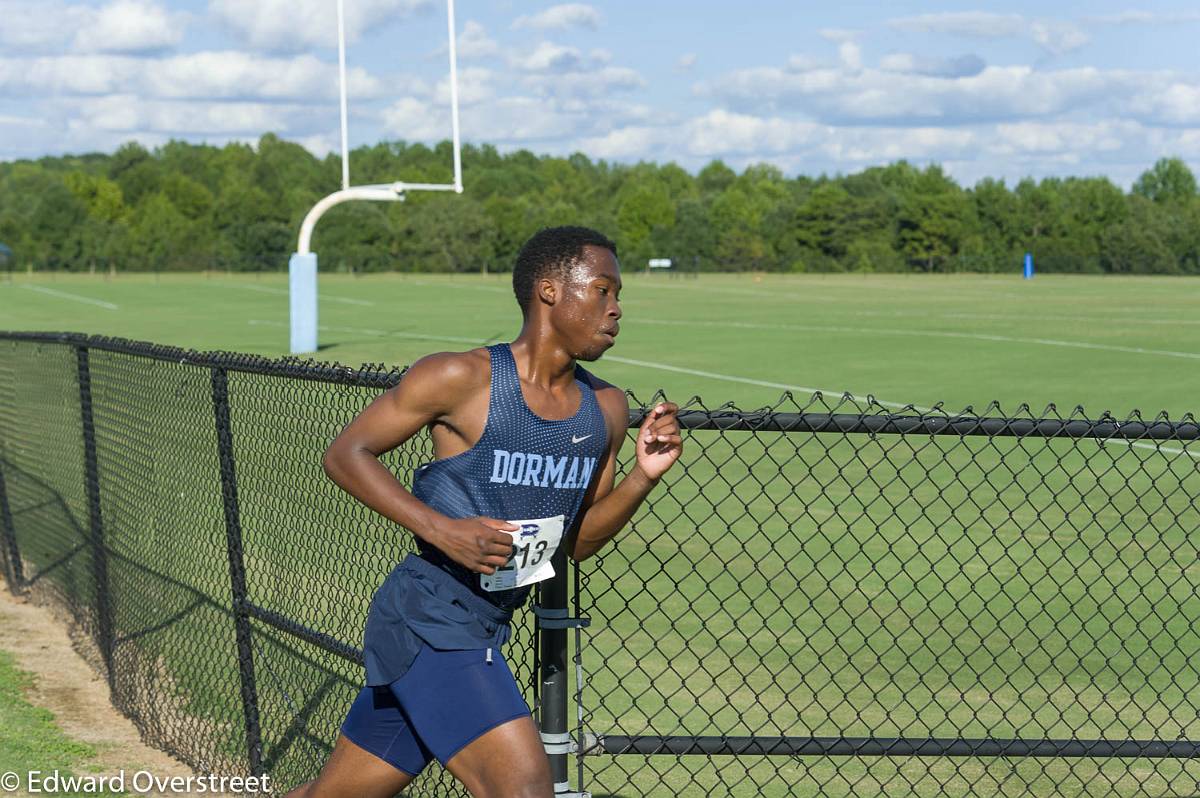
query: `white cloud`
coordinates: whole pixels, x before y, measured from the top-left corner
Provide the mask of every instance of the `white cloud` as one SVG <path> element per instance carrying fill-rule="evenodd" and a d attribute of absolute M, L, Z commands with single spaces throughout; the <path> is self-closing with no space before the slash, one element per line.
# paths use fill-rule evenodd
<path fill-rule="evenodd" d="M 0 96 L 136 94 L 140 96 L 176 99 L 246 99 L 320 101 L 336 98 L 338 93 L 336 67 L 309 55 L 287 58 L 255 56 L 239 52 L 212 51 L 156 58 L 138 58 L 116 55 L 47 56 L 32 58 L 0 58 Z M 358 100 L 383 96 L 385 89 L 383 83 L 359 67 L 347 73 L 349 94 Z"/>
<path fill-rule="evenodd" d="M 686 71 L 691 70 L 697 61 L 697 55 L 694 53 L 687 53 L 680 56 L 676 62 L 675 67 L 677 71 Z"/>
<path fill-rule="evenodd" d="M 805 71 L 767 67 L 736 71 L 713 82 L 698 84 L 697 93 L 718 98 L 741 110 L 775 111 L 790 108 L 827 122 L 905 122 L 909 124 L 954 124 L 1057 114 L 1082 106 L 1099 105 L 1144 87 L 1146 74 L 1117 71 L 1103 72 L 1092 67 L 1040 72 L 1025 66 L 1003 67 L 988 66 L 977 74 L 958 77 L 941 77 L 871 68 L 856 70 L 824 67 Z"/>
<path fill-rule="evenodd" d="M 615 92 L 628 91 L 644 87 L 647 83 L 634 69 L 621 67 L 605 67 L 597 69 L 554 75 L 544 75 L 532 76 L 524 80 L 524 84 L 544 96 L 550 96 L 582 98 L 603 98 Z"/>
<path fill-rule="evenodd" d="M 211 14 L 252 46 L 274 51 L 299 51 L 314 47 L 335 47 L 337 42 L 336 4 L 331 0 L 209 0 L 208 8 Z M 390 18 L 407 16 L 434 7 L 434 0 L 354 0 L 344 5 L 346 38 L 348 43 L 356 40 L 366 31 Z"/>
<path fill-rule="evenodd" d="M 495 143 L 517 142 L 526 143 L 564 138 L 576 130 L 579 123 L 571 114 L 562 112 L 544 100 L 531 97 L 513 96 L 497 99 L 485 105 L 466 108 L 461 111 L 461 122 L 464 138 Z M 451 130 L 448 111 L 443 105 L 414 97 L 406 97 L 389 106 L 382 114 L 382 122 L 387 133 L 404 139 L 430 142 L 448 138 Z"/>
<path fill-rule="evenodd" d="M 1141 126 L 1134 122 L 1103 121 L 1094 123 L 1056 122 L 1025 122 L 1000 124 L 995 126 L 994 133 L 985 144 L 988 151 L 1000 155 L 1031 154 L 1053 154 L 1068 151 L 1096 151 L 1109 152 L 1121 149 L 1132 138 L 1142 132 Z"/>
<path fill-rule="evenodd" d="M 331 153 L 340 153 L 340 139 L 328 134 L 314 134 L 312 135 L 296 137 L 294 140 L 318 158 L 323 158 Z"/>
<path fill-rule="evenodd" d="M 1060 55 L 1082 47 L 1090 41 L 1090 36 L 1074 23 L 1057 20 L 1031 20 L 1017 14 L 1001 14 L 978 11 L 935 13 L 892 19 L 887 24 L 894 29 L 908 32 L 937 33 L 984 39 L 1013 38 L 1028 38 L 1053 55 Z"/>
<path fill-rule="evenodd" d="M 149 92 L 155 96 L 174 97 L 291 99 L 298 101 L 332 99 L 339 95 L 336 67 L 311 55 L 269 58 L 234 52 L 202 52 L 164 59 L 145 79 Z M 347 70 L 347 94 L 356 99 L 367 99 L 383 96 L 387 89 L 380 80 L 360 67 Z"/>
<path fill-rule="evenodd" d="M 168 12 L 158 0 L 115 0 L 99 7 L 48 0 L 41 2 L 30 0 L 0 0 L 0 49 L 7 55 L 26 53 L 60 53 L 69 50 L 85 53 L 148 53 L 170 48 L 181 42 L 188 15 Z"/>
<path fill-rule="evenodd" d="M 75 36 L 75 47 L 84 52 L 138 53 L 163 50 L 178 44 L 183 35 L 183 23 L 181 15 L 171 15 L 159 4 L 150 0 L 116 0 L 94 11 L 93 17 Z"/>
<path fill-rule="evenodd" d="M 1059 55 L 1081 48 L 1090 41 L 1090 36 L 1081 29 L 1070 23 L 1049 21 L 1030 23 L 1030 33 L 1035 42 L 1053 55 Z"/>
<path fill-rule="evenodd" d="M 763 118 L 717 109 L 690 121 L 685 126 L 685 141 L 690 154 L 704 156 L 717 156 L 730 153 L 761 152 L 780 152 L 798 148 L 818 134 L 821 126 L 814 123 L 777 118 Z"/>
<path fill-rule="evenodd" d="M 664 126 L 636 125 L 619 128 L 601 136 L 586 138 L 580 142 L 585 151 L 598 157 L 624 159 L 656 156 L 702 162 L 715 158 L 767 158 L 799 167 L 816 162 L 848 162 L 858 166 L 901 159 L 923 160 L 965 154 L 974 146 L 977 136 L 973 131 L 929 128 L 838 127 L 774 116 L 768 117 L 735 113 L 718 109 L 693 118 L 680 125 Z"/>
<path fill-rule="evenodd" d="M 842 42 L 839 46 L 839 56 L 844 67 L 849 70 L 854 71 L 859 71 L 862 67 L 862 53 L 860 45 L 853 41 L 848 40 Z"/>
<path fill-rule="evenodd" d="M 968 54 L 952 58 L 937 58 L 906 53 L 896 53 L 885 56 L 880 62 L 881 69 L 888 71 L 949 78 L 966 77 L 979 74 L 986 66 L 983 60 L 975 54 Z"/>
<path fill-rule="evenodd" d="M 464 60 L 489 58 L 500 55 L 501 50 L 497 42 L 489 37 L 483 25 L 472 20 L 468 20 L 457 37 L 456 44 L 457 55 Z"/>
<path fill-rule="evenodd" d="M 818 34 L 825 39 L 837 43 L 856 40 L 862 34 L 862 30 L 839 28 L 825 28 L 818 31 Z"/>
<path fill-rule="evenodd" d="M 546 147 L 576 141 L 579 137 L 606 133 L 621 125 L 638 124 L 654 118 L 663 118 L 662 112 L 646 106 L 597 98 L 510 95 L 495 97 L 461 110 L 462 133 L 465 139 L 504 145 L 528 146 L 536 141 Z M 408 95 L 390 106 L 380 115 L 386 134 L 410 140 L 437 141 L 450 137 L 449 105 L 427 95 Z"/>
<path fill-rule="evenodd" d="M 1137 24 L 1156 25 L 1170 25 L 1200 21 L 1200 12 L 1157 12 L 1145 10 L 1129 10 L 1115 14 L 1083 17 L 1083 21 L 1089 24 L 1130 25 Z"/>
<path fill-rule="evenodd" d="M 491 99 L 496 93 L 494 83 L 497 74 L 488 69 L 480 68 L 465 68 L 458 71 L 458 91 L 460 107 L 474 105 Z M 438 81 L 434 89 L 432 98 L 435 102 L 448 108 L 450 103 L 450 88 L 448 76 Z"/>
<path fill-rule="evenodd" d="M 146 131 L 173 134 L 226 134 L 237 133 L 258 135 L 266 131 L 286 132 L 290 127 L 288 120 L 292 115 L 303 114 L 303 109 L 276 104 L 229 102 L 195 102 L 149 101 L 135 95 L 121 94 L 86 99 L 79 103 L 77 117 L 71 121 L 72 126 L 105 131 Z"/>
<path fill-rule="evenodd" d="M 512 28 L 530 28 L 542 30 L 563 30 L 575 27 L 597 29 L 603 21 L 600 13 L 592 6 L 580 3 L 569 3 L 550 7 L 536 14 L 519 16 L 513 23 Z"/>
<path fill-rule="evenodd" d="M 1157 81 L 1146 86 L 1139 92 L 1132 92 L 1125 102 L 1123 107 L 1126 111 L 1147 121 L 1169 125 L 1192 126 L 1200 126 L 1200 83 L 1194 80 L 1190 84 L 1181 80 Z"/>
<path fill-rule="evenodd" d="M 46 120 L 34 117 L 27 117 L 11 115 L 0 115 L 0 126 L 17 127 L 44 127 L 48 124 Z"/>
<path fill-rule="evenodd" d="M 1168 147 L 1163 150 L 1165 152 L 1173 152 L 1198 158 L 1200 158 L 1200 130 L 1190 130 L 1180 133 Z"/>
<path fill-rule="evenodd" d="M 448 137 L 450 130 L 448 113 L 441 105 L 413 97 L 404 97 L 393 103 L 382 112 L 381 121 L 387 133 L 407 140 L 424 141 L 438 140 Z"/>
<path fill-rule="evenodd" d="M 515 68 L 527 72 L 557 73 L 574 71 L 582 68 L 584 64 L 582 52 L 577 48 L 543 41 L 530 51 L 514 55 L 511 59 L 511 63 Z"/>
<path fill-rule="evenodd" d="M 999 38 L 1025 35 L 1027 28 L 1027 24 L 1024 18 L 1015 14 L 1003 14 L 975 11 L 925 14 L 889 20 L 888 25 L 894 29 L 903 31 L 941 33 L 982 38 Z"/>
<path fill-rule="evenodd" d="M 30 0 L 0 0 L 0 47 L 5 53 L 22 52 L 41 52 L 49 50 L 60 50 L 66 47 L 74 34 L 88 22 L 94 11 L 86 7 L 48 0 L 37 2 Z"/>

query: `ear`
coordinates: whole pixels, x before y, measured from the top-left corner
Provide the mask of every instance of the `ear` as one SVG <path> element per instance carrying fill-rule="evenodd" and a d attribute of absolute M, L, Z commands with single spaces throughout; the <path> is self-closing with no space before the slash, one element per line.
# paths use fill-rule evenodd
<path fill-rule="evenodd" d="M 558 286 L 555 281 L 549 278 L 541 278 L 535 282 L 535 296 L 542 302 L 548 305 L 554 305 L 557 300 Z"/>

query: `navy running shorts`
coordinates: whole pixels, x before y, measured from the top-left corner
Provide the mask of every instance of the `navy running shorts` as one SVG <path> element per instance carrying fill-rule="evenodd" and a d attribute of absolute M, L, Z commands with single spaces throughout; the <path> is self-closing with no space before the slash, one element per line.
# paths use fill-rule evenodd
<path fill-rule="evenodd" d="M 423 644 L 407 673 L 385 686 L 364 686 L 354 702 L 341 728 L 342 734 L 355 744 L 415 778 L 434 757 L 443 767 L 461 749 L 493 728 L 530 713 L 508 665 L 497 649 L 438 650 Z"/>

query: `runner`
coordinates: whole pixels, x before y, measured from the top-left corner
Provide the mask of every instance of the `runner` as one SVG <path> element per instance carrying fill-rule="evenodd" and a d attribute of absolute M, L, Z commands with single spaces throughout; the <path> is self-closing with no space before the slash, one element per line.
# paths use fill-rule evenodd
<path fill-rule="evenodd" d="M 550 560 L 561 545 L 577 561 L 595 554 L 622 529 L 644 499 L 681 454 L 676 405 L 662 402 L 649 413 L 637 433 L 636 464 L 614 488 L 617 456 L 626 435 L 628 410 L 625 392 L 585 371 L 578 363 L 595 361 L 614 343 L 619 328 L 621 279 L 615 244 L 598 232 L 577 226 L 538 231 L 521 249 L 513 274 L 514 291 L 524 319 L 516 341 L 464 352 L 432 354 L 416 362 L 399 382 L 353 419 L 328 448 L 322 463 L 331 479 L 366 505 L 414 533 L 418 549 L 392 571 L 373 598 L 364 633 L 366 684 L 351 707 L 331 755 L 317 779 L 288 793 L 309 798 L 393 796 L 436 758 L 477 798 L 551 798 L 553 788 L 549 763 L 532 717 L 500 649 L 510 635 L 510 620 L 535 583 L 554 575 Z M 416 469 L 411 493 L 376 459 L 425 428 L 431 430 L 436 460 Z"/>

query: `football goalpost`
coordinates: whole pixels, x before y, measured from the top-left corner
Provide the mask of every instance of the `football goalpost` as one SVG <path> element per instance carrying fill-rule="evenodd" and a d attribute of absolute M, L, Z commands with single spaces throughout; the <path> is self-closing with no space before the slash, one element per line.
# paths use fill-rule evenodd
<path fill-rule="evenodd" d="M 289 260 L 290 353 L 295 354 L 314 352 L 318 349 L 317 304 L 317 253 L 311 251 L 311 238 L 317 222 L 327 210 L 341 203 L 352 201 L 403 201 L 408 191 L 444 191 L 463 192 L 459 127 L 454 0 L 447 0 L 447 12 L 452 140 L 453 146 L 453 184 L 439 184 L 398 182 L 357 186 L 350 186 L 348 134 L 347 87 L 345 52 L 344 0 L 337 0 L 338 51 L 339 61 L 341 132 L 342 188 L 317 202 L 304 218 L 300 229 L 297 250 Z"/>

